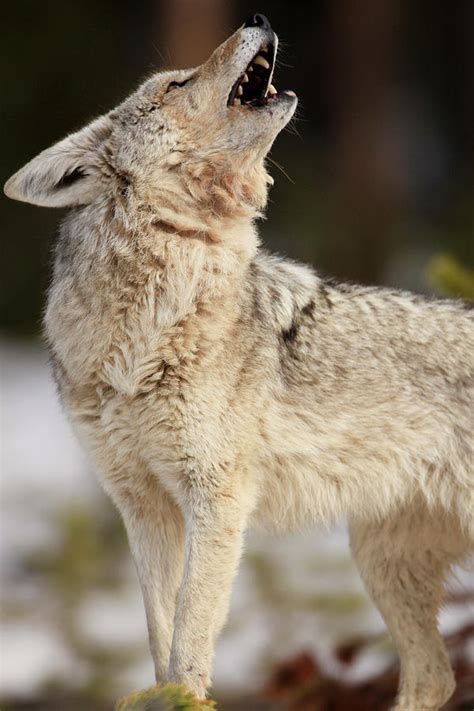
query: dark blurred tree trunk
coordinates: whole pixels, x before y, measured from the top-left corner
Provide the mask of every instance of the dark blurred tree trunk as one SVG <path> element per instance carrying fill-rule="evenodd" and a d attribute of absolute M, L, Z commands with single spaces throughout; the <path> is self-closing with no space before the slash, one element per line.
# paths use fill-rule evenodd
<path fill-rule="evenodd" d="M 470 160 L 474 155 L 474 2 L 468 0 L 465 7 L 465 25 L 463 22 L 464 17 L 461 18 L 461 24 L 460 32 L 465 53 L 467 70 L 466 77 L 466 102 L 465 123 L 467 142 Z M 471 162 L 471 174 L 474 174 Z"/>
<path fill-rule="evenodd" d="M 203 62 L 220 43 L 225 40 L 232 30 L 233 16 L 233 2 L 229 0 L 167 0 L 159 5 L 158 29 L 159 33 L 159 43 L 163 56 L 164 63 L 169 66 L 182 68 L 195 66 Z"/>
<path fill-rule="evenodd" d="M 443 120 L 449 136 L 449 141 L 453 148 L 454 158 L 461 172 L 465 169 L 468 174 L 472 175 L 472 163 L 474 144 L 474 3 L 470 0 L 460 0 L 452 6 L 442 3 L 436 17 L 436 43 L 441 50 L 439 53 L 444 60 L 434 74 L 438 79 L 436 96 L 439 97 L 439 110 L 444 109 Z M 448 106 L 450 112 L 445 112 Z"/>
<path fill-rule="evenodd" d="M 397 0 L 365 0 L 364 4 L 352 0 L 336 0 L 330 4 L 328 60 L 330 84 L 328 88 L 330 110 L 335 133 L 333 170 L 335 209 L 332 218 L 334 233 L 327 265 L 342 276 L 365 282 L 381 282 L 389 248 L 389 235 L 401 171 L 401 151 L 393 130 L 393 74 L 397 58 L 399 7 Z"/>

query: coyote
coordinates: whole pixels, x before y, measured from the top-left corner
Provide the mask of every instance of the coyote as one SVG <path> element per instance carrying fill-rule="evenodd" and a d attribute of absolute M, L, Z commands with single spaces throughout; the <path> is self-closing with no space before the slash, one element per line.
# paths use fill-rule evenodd
<path fill-rule="evenodd" d="M 352 550 L 365 585 L 385 620 L 402 660 L 396 710 L 438 709 L 453 693 L 454 676 L 435 622 L 449 568 L 467 555 L 474 542 L 472 415 L 474 328 L 469 311 L 461 302 L 432 300 L 400 291 L 334 283 L 305 266 L 267 254 L 260 246 L 255 224 L 265 205 L 269 179 L 264 159 L 278 133 L 292 117 L 298 100 L 292 91 L 278 91 L 271 85 L 278 41 L 266 17 L 254 14 L 197 69 L 156 73 L 118 107 L 38 155 L 5 184 L 7 196 L 38 205 L 71 208 L 60 229 L 45 319 L 45 330 L 61 399 L 77 434 L 90 453 L 104 487 L 122 514 L 142 587 L 156 678 L 183 683 L 201 699 L 209 686 L 215 640 L 224 623 L 245 529 L 252 525 L 290 529 L 348 517 Z"/>

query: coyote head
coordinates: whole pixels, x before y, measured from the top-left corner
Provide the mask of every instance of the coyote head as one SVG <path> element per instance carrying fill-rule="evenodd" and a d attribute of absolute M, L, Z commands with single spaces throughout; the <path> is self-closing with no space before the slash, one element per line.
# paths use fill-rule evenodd
<path fill-rule="evenodd" d="M 278 39 L 263 15 L 254 15 L 216 50 L 204 64 L 193 69 L 156 73 L 115 109 L 41 153 L 8 180 L 4 192 L 11 198 L 43 206 L 67 207 L 107 200 L 128 204 L 154 206 L 158 203 L 167 204 L 172 212 L 180 212 L 178 203 L 202 207 L 202 213 L 218 215 L 246 209 L 255 213 L 264 204 L 268 179 L 263 166 L 265 157 L 276 136 L 293 115 L 298 100 L 292 91 L 277 92 L 271 83 L 276 56 Z"/>

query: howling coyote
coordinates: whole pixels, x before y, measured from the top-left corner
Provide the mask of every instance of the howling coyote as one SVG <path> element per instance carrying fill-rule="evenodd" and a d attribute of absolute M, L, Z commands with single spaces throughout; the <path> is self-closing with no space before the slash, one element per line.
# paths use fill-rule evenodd
<path fill-rule="evenodd" d="M 352 550 L 369 593 L 385 619 L 401 658 L 400 689 L 394 708 L 403 711 L 437 710 L 454 692 L 453 673 L 435 622 L 449 568 L 467 555 L 474 541 L 474 508 L 472 430 L 474 331 L 471 315 L 463 303 L 432 300 L 398 291 L 341 284 L 322 278 L 310 268 L 267 254 L 260 246 L 254 222 L 265 207 L 269 179 L 264 159 L 278 133 L 292 117 L 298 100 L 292 91 L 278 91 L 271 85 L 278 40 L 265 16 L 253 15 L 197 69 L 157 73 L 116 108 L 38 155 L 5 184 L 7 196 L 39 205 L 71 208 L 60 230 L 45 320 L 45 329 L 61 399 L 78 436 L 91 454 L 103 485 L 123 517 L 141 583 L 157 680 L 180 681 L 201 698 L 209 687 L 214 644 L 226 618 L 231 587 L 241 554 L 244 530 L 251 525 L 289 529 L 348 517 Z"/>

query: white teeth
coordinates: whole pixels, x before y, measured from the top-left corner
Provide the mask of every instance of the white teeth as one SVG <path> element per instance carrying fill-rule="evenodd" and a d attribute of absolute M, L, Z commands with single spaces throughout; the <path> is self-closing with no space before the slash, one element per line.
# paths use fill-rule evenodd
<path fill-rule="evenodd" d="M 249 78 L 247 74 L 248 73 L 244 73 L 243 77 L 241 81 L 241 85 L 242 84 L 249 82 Z"/>
<path fill-rule="evenodd" d="M 237 105 L 241 105 L 241 100 L 237 98 L 235 99 L 234 100 L 233 104 L 239 106 Z"/>
<path fill-rule="evenodd" d="M 267 60 L 262 57 L 261 55 L 257 55 L 257 57 L 253 60 L 253 64 L 256 64 L 261 66 L 268 70 L 269 68 L 270 70 L 270 65 Z"/>
<path fill-rule="evenodd" d="M 247 68 L 247 72 L 251 72 L 253 71 L 253 67 L 251 65 Z"/>
<path fill-rule="evenodd" d="M 241 96 L 243 94 L 243 90 L 242 86 L 239 85 L 237 89 L 237 96 Z"/>
<path fill-rule="evenodd" d="M 270 84 L 268 88 L 267 93 L 268 94 L 271 96 L 277 94 L 277 92 L 276 88 L 272 85 Z"/>

